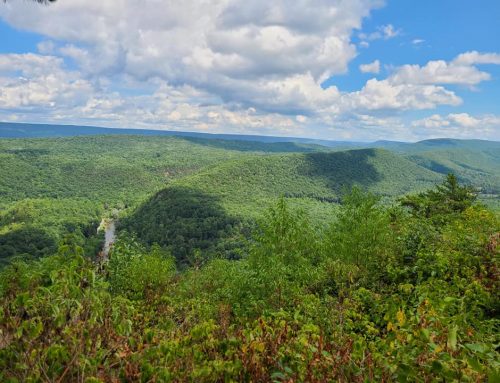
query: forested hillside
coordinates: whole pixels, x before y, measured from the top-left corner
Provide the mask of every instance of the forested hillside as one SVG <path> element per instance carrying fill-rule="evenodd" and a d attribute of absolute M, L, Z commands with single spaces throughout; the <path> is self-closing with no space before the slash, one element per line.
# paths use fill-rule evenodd
<path fill-rule="evenodd" d="M 442 177 L 405 159 L 383 150 L 365 149 L 341 152 L 296 154 L 281 154 L 246 158 L 224 162 L 173 182 L 165 189 L 148 200 L 123 220 L 122 227 L 133 233 L 148 246 L 154 243 L 169 247 L 182 262 L 197 248 L 204 249 L 204 256 L 225 254 L 232 258 L 233 242 L 240 243 L 247 227 L 281 196 L 285 197 L 292 206 L 307 209 L 316 224 L 323 224 L 337 207 L 343 193 L 356 185 L 374 192 L 388 200 L 412 191 L 422 190 L 439 181 Z M 219 245 L 219 251 L 214 250 Z"/>
<path fill-rule="evenodd" d="M 459 178 L 463 181 L 473 184 L 480 185 L 482 192 L 486 194 L 496 194 L 500 189 L 500 175 L 498 170 L 500 162 L 500 150 L 465 150 L 458 150 L 460 151 L 444 150 L 427 151 L 412 155 L 407 158 L 431 170 L 444 174 L 452 172 L 460 175 Z"/>
<path fill-rule="evenodd" d="M 140 202 L 160 190 L 171 181 L 224 161 L 249 155 L 249 145 L 229 142 L 224 149 L 217 141 L 196 143 L 188 139 L 165 137 L 96 136 L 65 138 L 9 140 L 0 140 L 0 260 L 16 255 L 40 256 L 50 253 L 65 233 L 70 232 L 89 242 L 88 255 L 94 254 L 100 238 L 94 238 L 101 218 L 114 210 L 121 210 L 134 207 Z M 289 144 L 254 144 L 252 154 L 257 156 L 269 151 L 312 150 Z M 31 236 L 36 236 L 37 240 L 31 241 Z M 26 245 L 34 241 L 38 245 Z"/>
<path fill-rule="evenodd" d="M 481 145 L 474 141 L 428 141 L 404 146 L 412 148 L 403 153 L 399 147 L 396 152 L 377 149 L 361 149 L 342 151 L 321 146 L 291 142 L 254 142 L 246 140 L 237 141 L 191 137 L 102 136 L 0 140 L 0 239 L 1 259 L 10 259 L 13 255 L 42 256 L 51 253 L 67 232 L 80 237 L 87 255 L 92 256 L 100 246 L 102 237 L 96 233 L 102 217 L 118 213 L 122 216 L 121 227 L 135 233 L 148 246 L 156 242 L 168 247 L 184 261 L 194 255 L 194 249 L 206 249 L 205 254 L 213 254 L 221 245 L 228 257 L 237 257 L 239 252 L 233 249 L 235 244 L 240 245 L 264 210 L 275 202 L 278 197 L 285 196 L 293 207 L 300 207 L 310 212 L 315 224 L 322 224 L 336 210 L 343 191 L 356 184 L 390 201 L 398 196 L 430 187 L 450 171 L 456 173 L 460 180 L 478 188 L 493 207 L 497 203 L 500 177 L 496 164 L 499 156 L 496 143 Z M 200 223 L 197 211 L 205 209 L 205 223 L 193 235 L 189 221 Z M 193 199 L 195 208 L 181 208 L 191 200 L 188 195 L 201 196 Z M 211 230 L 205 227 L 219 221 Z M 217 244 L 222 237 L 224 245 Z M 176 190 L 189 191 L 180 194 Z"/>
<path fill-rule="evenodd" d="M 498 350 L 499 280 L 499 217 L 476 203 L 473 189 L 459 185 L 455 177 L 449 175 L 443 184 L 426 192 L 410 195 L 389 206 L 356 187 L 343 196 L 339 209 L 322 225 L 313 225 L 314 217 L 291 207 L 283 197 L 259 219 L 246 255 L 238 260 L 212 259 L 203 264 L 195 262 L 186 270 L 177 271 L 173 255 L 156 245 L 148 249 L 123 232 L 113 249 L 108 263 L 97 265 L 83 255 L 83 249 L 69 237 L 62 242 L 55 254 L 36 261 L 15 261 L 0 273 L 0 381 L 173 381 L 321 382 L 412 381 L 499 381 L 500 367 Z M 165 190 L 158 198 L 175 197 L 188 208 L 184 222 L 189 224 L 197 215 L 208 229 L 231 223 L 211 197 L 178 188 Z M 168 207 L 183 210 L 171 200 Z M 208 216 L 221 218 L 215 222 L 207 221 Z"/>

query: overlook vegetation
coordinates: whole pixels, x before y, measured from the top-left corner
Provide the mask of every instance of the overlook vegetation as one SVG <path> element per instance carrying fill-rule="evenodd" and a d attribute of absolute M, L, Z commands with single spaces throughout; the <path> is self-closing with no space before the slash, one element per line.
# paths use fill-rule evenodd
<path fill-rule="evenodd" d="M 83 256 L 83 249 L 68 236 L 60 245 L 57 254 L 28 262 L 17 260 L 5 268 L 0 279 L 0 380 L 5 381 L 114 381 L 283 381 L 338 382 L 389 381 L 497 381 L 500 377 L 498 351 L 499 280 L 498 276 L 499 218 L 477 203 L 471 189 L 460 186 L 451 175 L 440 188 L 403 199 L 402 205 L 381 206 L 378 198 L 355 187 L 344 197 L 338 211 L 321 230 L 313 226 L 307 213 L 291 208 L 284 197 L 265 213 L 252 235 L 248 255 L 239 260 L 215 259 L 177 273 L 173 256 L 155 244 L 148 250 L 125 233 L 115 244 L 109 262 L 99 267 Z"/>
<path fill-rule="evenodd" d="M 499 235 L 498 196 L 500 188 L 499 144 L 441 140 L 413 144 L 379 143 L 370 148 L 327 147 L 308 142 L 268 142 L 165 136 L 102 135 L 85 137 L 0 139 L 0 381 L 207 381 L 345 381 L 495 381 L 500 378 L 498 353 L 499 277 Z M 103 234 L 97 230 L 103 217 L 117 220 L 118 236 L 107 262 L 97 256 L 103 245 Z"/>
<path fill-rule="evenodd" d="M 292 206 L 310 211 L 314 223 L 323 224 L 335 210 L 343 189 L 359 185 L 389 201 L 401 195 L 431 187 L 449 172 L 454 172 L 461 181 L 481 189 L 481 199 L 497 209 L 500 173 L 497 166 L 500 150 L 498 143 L 448 140 L 432 140 L 414 144 L 387 143 L 383 142 L 374 144 L 394 150 L 362 149 L 347 151 L 301 142 L 268 142 L 241 140 L 206 139 L 199 137 L 167 137 L 131 135 L 113 136 L 95 136 L 33 139 L 2 139 L 0 145 L 0 264 L 17 255 L 36 257 L 49 254 L 68 231 L 82 238 L 87 256 L 93 256 L 103 239 L 96 232 L 102 217 L 118 212 L 124 217 L 122 227 L 138 234 L 140 240 L 149 246 L 155 241 L 171 247 L 172 237 L 177 237 L 176 243 L 193 241 L 185 236 L 186 230 L 177 235 L 175 225 L 170 225 L 168 240 L 156 223 L 141 213 L 155 211 L 156 221 L 172 221 L 160 206 L 168 193 L 160 192 L 165 188 L 181 188 L 204 194 L 217 202 L 223 215 L 229 217 L 234 229 L 230 236 L 238 243 L 245 237 L 257 218 L 282 194 Z M 31 234 L 39 239 L 35 242 L 45 245 L 30 249 L 23 242 L 29 241 Z M 192 256 L 196 245 L 190 246 L 184 250 Z M 12 132 L 16 134 L 25 125 L 16 125 Z M 205 245 L 211 248 L 210 240 L 204 239 Z M 264 141 L 271 139 L 255 137 Z"/>

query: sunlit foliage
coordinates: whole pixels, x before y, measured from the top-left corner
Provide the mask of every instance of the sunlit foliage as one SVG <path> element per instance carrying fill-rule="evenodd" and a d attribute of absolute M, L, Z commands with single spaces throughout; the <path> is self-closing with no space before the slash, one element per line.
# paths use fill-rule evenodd
<path fill-rule="evenodd" d="M 238 260 L 215 259 L 183 271 L 177 270 L 171 254 L 154 245 L 150 250 L 125 233 L 116 243 L 108 263 L 97 265 L 85 258 L 77 237 L 66 237 L 55 254 L 35 261 L 16 261 L 2 271 L 0 278 L 0 381 L 173 381 L 354 382 L 377 381 L 498 381 L 500 364 L 498 345 L 500 224 L 496 215 L 475 202 L 473 196 L 449 177 L 442 186 L 403 201 L 418 201 L 418 206 L 432 206 L 438 200 L 440 208 L 422 211 L 409 204 L 381 205 L 377 198 L 356 188 L 344 195 L 337 215 L 330 217 L 330 223 L 320 228 L 311 224 L 309 214 L 291 207 L 283 198 L 261 218 L 248 246 L 248 254 Z"/>

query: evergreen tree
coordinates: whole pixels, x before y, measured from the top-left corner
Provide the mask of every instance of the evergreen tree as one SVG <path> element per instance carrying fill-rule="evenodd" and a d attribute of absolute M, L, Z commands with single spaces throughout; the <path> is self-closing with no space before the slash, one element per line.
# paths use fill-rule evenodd
<path fill-rule="evenodd" d="M 434 189 L 415 195 L 406 196 L 400 200 L 402 205 L 409 208 L 411 212 L 414 216 L 429 218 L 433 218 L 436 223 L 443 223 L 443 220 L 447 214 L 460 213 L 464 211 L 474 203 L 477 197 L 477 193 L 471 186 L 463 186 L 459 184 L 455 174 L 448 174 L 443 184 L 438 186 Z"/>

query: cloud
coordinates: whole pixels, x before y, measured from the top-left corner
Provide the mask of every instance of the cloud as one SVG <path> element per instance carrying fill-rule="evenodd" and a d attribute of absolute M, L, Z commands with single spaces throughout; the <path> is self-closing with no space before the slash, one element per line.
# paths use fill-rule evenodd
<path fill-rule="evenodd" d="M 452 92 L 440 86 L 430 85 L 395 84 L 388 80 L 384 80 L 370 79 L 360 91 L 344 94 L 341 99 L 344 110 L 376 111 L 374 110 L 412 110 L 431 109 L 441 105 L 449 105 L 456 106 L 461 104 L 462 100 Z"/>
<path fill-rule="evenodd" d="M 445 127 L 450 125 L 450 121 L 438 114 L 435 114 L 430 116 L 423 119 L 417 120 L 412 122 L 412 126 L 415 127 L 422 127 L 427 129 L 440 128 Z"/>
<path fill-rule="evenodd" d="M 370 79 L 361 90 L 353 92 L 341 92 L 334 86 L 324 89 L 317 84 L 311 74 L 292 76 L 285 81 L 279 80 L 266 81 L 238 80 L 239 88 L 226 83 L 219 84 L 219 89 L 204 90 L 188 84 L 173 85 L 161 79 L 154 79 L 139 83 L 145 90 L 143 94 L 137 94 L 137 82 L 124 74 L 120 79 L 120 91 L 115 90 L 116 82 L 87 80 L 84 73 L 66 68 L 62 59 L 52 56 L 26 54 L 22 55 L 0 55 L 0 82 L 3 86 L 0 95 L 0 110 L 17 110 L 20 114 L 24 109 L 37 118 L 76 123 L 98 121 L 108 126 L 128 126 L 192 130 L 205 130 L 256 133 L 275 132 L 272 134 L 311 135 L 313 126 L 317 134 L 325 134 L 326 129 L 334 124 L 362 133 L 366 138 L 373 133 L 353 128 L 353 120 L 366 128 L 369 113 L 435 108 L 440 105 L 460 105 L 461 99 L 452 92 L 440 86 L 415 84 L 394 84 L 388 79 L 382 80 Z M 220 93 L 225 93 L 226 102 L 221 101 Z M 364 117 L 356 119 L 356 113 Z"/>
<path fill-rule="evenodd" d="M 481 71 L 474 64 L 500 64 L 500 55 L 493 53 L 480 54 L 477 52 L 467 52 L 458 56 L 449 63 L 443 60 L 429 61 L 425 66 L 413 65 L 405 65 L 396 69 L 389 79 L 393 84 L 451 84 L 472 86 L 491 79 L 490 73 Z"/>
<path fill-rule="evenodd" d="M 377 140 L 381 138 L 401 140 L 402 139 L 411 140 L 415 139 L 413 133 L 398 116 L 376 116 L 369 114 L 360 113 L 354 114 L 345 114 L 326 117 L 325 125 L 327 125 L 326 132 L 331 139 L 342 140 L 359 139 L 360 137 L 364 140 Z"/>
<path fill-rule="evenodd" d="M 397 70 L 390 78 L 390 81 L 395 84 L 448 84 L 471 85 L 475 85 L 479 83 L 490 79 L 489 73 L 483 72 L 472 66 L 462 65 L 456 65 L 453 63 L 448 63 L 442 60 L 431 61 L 424 66 L 414 65 L 405 65 Z"/>
<path fill-rule="evenodd" d="M 493 64 L 500 65 L 500 54 L 494 53 L 480 53 L 476 51 L 471 51 L 459 55 L 452 61 L 456 65 L 465 65 L 486 64 Z"/>
<path fill-rule="evenodd" d="M 307 117 L 299 115 L 295 118 L 274 113 L 261 113 L 252 108 L 237 107 L 232 111 L 228 105 L 214 104 L 212 95 L 187 85 L 173 87 L 162 80 L 151 81 L 150 86 L 156 89 L 153 93 L 135 94 L 134 82 L 128 90 L 126 78 L 122 84 L 122 94 L 85 79 L 83 73 L 66 68 L 62 59 L 57 57 L 31 54 L 12 54 L 0 56 L 0 119 L 29 121 L 35 118 L 37 122 L 87 123 L 94 124 L 98 120 L 100 125 L 114 127 L 158 128 L 177 130 L 205 130 L 213 132 L 220 132 L 273 134 L 304 135 L 307 129 L 301 129 L 299 123 L 306 123 Z"/>
<path fill-rule="evenodd" d="M 65 70 L 62 59 L 51 56 L 43 56 L 32 54 L 9 54 L 0 56 L 0 108 L 9 108 L 14 109 L 22 107 L 26 108 L 41 107 L 52 108 L 56 106 L 63 106 L 67 107 L 81 103 L 93 92 L 93 85 L 88 81 L 80 77 L 79 73 Z"/>
<path fill-rule="evenodd" d="M 449 114 L 447 117 L 451 124 L 454 125 L 460 126 L 466 128 L 477 128 L 482 122 L 486 122 L 488 120 L 478 119 L 473 117 L 466 113 L 460 113 L 456 114 Z M 497 123 L 499 122 L 498 118 L 497 120 L 496 119 Z"/>
<path fill-rule="evenodd" d="M 301 122 L 299 123 L 303 123 L 307 122 L 307 117 L 302 115 L 297 115 L 296 117 L 296 121 Z"/>
<path fill-rule="evenodd" d="M 347 73 L 349 62 L 357 55 L 356 46 L 350 41 L 353 30 L 361 28 L 362 20 L 384 2 L 380 0 L 354 0 L 347 2 L 332 2 L 328 0 L 315 0 L 293 3 L 278 1 L 271 4 L 267 1 L 219 0 L 206 2 L 198 0 L 173 1 L 145 0 L 139 3 L 111 0 L 104 0 L 90 4 L 86 0 L 58 1 L 49 7 L 35 7 L 28 2 L 10 2 L 0 8 L 0 16 L 15 27 L 36 32 L 47 37 L 48 41 L 39 46 L 40 53 L 57 55 L 76 64 L 83 77 L 97 81 L 103 78 L 113 82 L 126 76 L 142 83 L 158 79 L 174 87 L 187 85 L 212 95 L 215 99 L 231 108 L 256 108 L 262 111 L 292 115 L 313 113 L 324 104 L 334 102 L 337 97 L 335 87 L 323 91 L 321 83 L 333 75 Z"/>
<path fill-rule="evenodd" d="M 396 30 L 393 25 L 389 24 L 382 27 L 381 30 L 385 39 L 388 39 L 393 38 L 399 35 L 400 34 L 400 30 Z"/>
<path fill-rule="evenodd" d="M 412 40 L 412 44 L 417 45 L 419 45 L 425 42 L 425 40 L 417 38 Z"/>
<path fill-rule="evenodd" d="M 363 64 L 359 66 L 360 71 L 363 73 L 371 73 L 378 74 L 380 71 L 380 61 L 378 60 L 376 60 L 371 63 L 367 64 Z"/>
<path fill-rule="evenodd" d="M 86 72 L 96 73 L 121 71 L 141 79 L 158 76 L 171 83 L 196 82 L 197 86 L 207 88 L 222 79 L 257 78 L 285 78 L 309 72 L 318 81 L 347 70 L 347 65 L 357 52 L 350 40 L 351 33 L 373 9 L 381 5 L 381 0 L 355 0 L 347 2 L 334 2 L 323 0 L 300 2 L 290 6 L 289 2 L 279 1 L 270 5 L 268 1 L 256 0 L 249 3 L 243 0 L 202 2 L 198 0 L 168 1 L 145 0 L 140 3 L 106 0 L 90 4 L 85 0 L 60 1 L 50 7 L 37 7 L 19 2 L 3 6 L 0 13 L 11 25 L 37 32 L 55 40 L 71 42 L 59 51 L 76 60 Z"/>
<path fill-rule="evenodd" d="M 16 28 L 41 34 L 47 39 L 38 45 L 38 53 L 20 55 L 0 54 L 0 117 L 36 120 L 152 128 L 241 132 L 263 134 L 312 135 L 342 137 L 357 134 L 367 138 L 383 132 L 412 136 L 399 119 L 401 111 L 433 109 L 442 105 L 459 106 L 463 100 L 448 85 L 474 86 L 491 78 L 490 73 L 479 69 L 478 65 L 500 63 L 500 55 L 493 53 L 465 52 L 451 61 L 435 60 L 423 65 L 405 65 L 397 68 L 386 78 L 369 80 L 358 90 L 345 92 L 332 85 L 325 89 L 320 85 L 327 79 L 347 72 L 358 51 L 352 39 L 372 10 L 382 6 L 383 0 L 352 0 L 348 1 L 306 0 L 291 4 L 285 1 L 202 0 L 144 0 L 138 3 L 121 0 L 105 0 L 90 3 L 86 0 L 59 1 L 48 7 L 36 6 L 30 2 L 12 0 L 0 7 L 0 17 Z M 368 46 L 370 41 L 395 38 L 402 32 L 390 23 L 369 34 L 360 34 L 359 47 Z M 380 73 L 380 63 L 377 59 L 358 68 L 365 73 Z"/>
<path fill-rule="evenodd" d="M 434 114 L 428 117 L 418 120 L 413 121 L 411 125 L 414 130 L 422 135 L 434 137 L 449 137 L 451 136 L 461 138 L 477 138 L 479 137 L 497 140 L 500 138 L 499 132 L 500 124 L 500 116 L 494 115 L 472 116 L 467 113 L 451 113 L 447 115 Z"/>
<path fill-rule="evenodd" d="M 378 26 L 377 31 L 368 34 L 364 33 L 361 33 L 358 35 L 360 39 L 364 41 L 364 42 L 377 40 L 382 39 L 387 40 L 391 39 L 400 35 L 401 31 L 400 29 L 396 29 L 391 23 L 386 25 Z"/>

